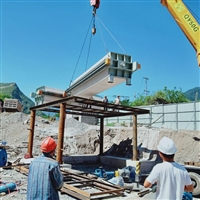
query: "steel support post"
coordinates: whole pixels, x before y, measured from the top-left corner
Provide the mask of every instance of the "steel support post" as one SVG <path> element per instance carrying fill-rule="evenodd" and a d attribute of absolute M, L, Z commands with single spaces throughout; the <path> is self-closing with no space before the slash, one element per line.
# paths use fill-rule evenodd
<path fill-rule="evenodd" d="M 133 156 L 132 160 L 136 161 L 137 159 L 138 161 L 138 157 L 137 144 L 137 115 L 133 115 Z"/>
<path fill-rule="evenodd" d="M 100 145 L 99 154 L 102 155 L 103 153 L 103 147 L 104 139 L 103 135 L 104 129 L 104 118 L 100 118 Z"/>
<path fill-rule="evenodd" d="M 33 147 L 34 130 L 35 124 L 35 120 L 36 110 L 31 110 L 30 125 L 29 132 L 29 136 L 28 149 L 28 153 L 31 158 L 33 157 L 32 153 Z"/>
<path fill-rule="evenodd" d="M 61 103 L 60 106 L 60 118 L 59 122 L 58 135 L 57 153 L 56 161 L 57 160 L 61 165 L 62 163 L 63 149 L 64 133 L 65 123 L 66 113 L 65 115 L 66 107 L 66 103 Z"/>

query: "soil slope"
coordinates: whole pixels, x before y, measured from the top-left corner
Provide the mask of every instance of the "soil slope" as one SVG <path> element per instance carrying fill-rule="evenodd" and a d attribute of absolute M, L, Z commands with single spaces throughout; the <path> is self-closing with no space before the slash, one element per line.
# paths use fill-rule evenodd
<path fill-rule="evenodd" d="M 167 136 L 173 139 L 178 149 L 175 160 L 180 163 L 192 161 L 193 162 L 198 162 L 200 158 L 200 132 L 198 131 L 179 130 L 163 129 L 142 127 L 138 127 L 138 146 L 139 158 L 142 160 L 149 160 L 156 159 L 156 145 L 163 136 Z M 8 146 L 7 152 L 8 154 L 8 160 L 23 156 L 27 151 L 27 145 L 28 141 L 30 116 L 22 113 L 9 113 L 5 112 L 0 114 L 0 141 L 6 141 Z M 99 154 L 99 126 L 95 126 L 81 123 L 74 119 L 71 118 L 66 120 L 65 125 L 64 148 L 63 154 L 66 155 Z M 110 155 L 120 157 L 132 158 L 132 140 L 133 132 L 132 127 L 108 127 L 104 126 L 104 149 L 105 155 Z M 36 117 L 35 124 L 33 154 L 36 156 L 40 154 L 39 146 L 40 147 L 41 140 L 47 136 L 53 136 L 57 141 L 58 129 L 58 121 L 48 121 L 40 117 Z"/>

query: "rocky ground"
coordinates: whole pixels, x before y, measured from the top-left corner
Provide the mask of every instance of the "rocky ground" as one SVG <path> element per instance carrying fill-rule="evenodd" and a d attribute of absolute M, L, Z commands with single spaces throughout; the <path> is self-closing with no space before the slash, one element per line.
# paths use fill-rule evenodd
<path fill-rule="evenodd" d="M 142 126 L 138 128 L 138 142 L 139 160 L 151 160 L 156 159 L 156 146 L 158 142 L 163 136 L 167 136 L 174 140 L 178 149 L 175 159 L 176 161 L 181 163 L 188 162 L 200 162 L 200 131 L 173 130 L 143 127 Z M 30 116 L 22 113 L 9 113 L 5 112 L 0 114 L 0 141 L 6 141 L 7 145 L 6 149 L 8 156 L 8 161 L 13 161 L 18 158 L 22 158 L 27 151 L 29 128 L 29 124 Z M 66 120 L 65 126 L 64 149 L 63 155 L 74 155 L 93 154 L 97 155 L 99 152 L 99 126 L 93 126 L 81 123 L 72 118 Z M 108 127 L 104 126 L 104 149 L 105 155 L 110 155 L 119 157 L 132 158 L 132 127 L 120 127 L 122 126 Z M 39 117 L 36 117 L 35 128 L 33 153 L 34 157 L 40 154 L 39 146 L 40 147 L 41 140 L 47 136 L 51 136 L 57 139 L 58 129 L 58 121 L 51 121 L 45 120 Z M 4 182 L 12 181 L 18 183 L 19 187 L 18 191 L 3 196 L 2 199 L 25 199 L 26 193 L 26 176 L 19 173 L 14 170 L 9 170 L 1 169 L 0 176 Z M 122 199 L 138 199 L 137 196 L 131 196 L 130 198 L 128 197 Z M 61 195 L 61 199 L 70 199 L 71 197 Z M 147 194 L 144 198 L 148 198 Z"/>

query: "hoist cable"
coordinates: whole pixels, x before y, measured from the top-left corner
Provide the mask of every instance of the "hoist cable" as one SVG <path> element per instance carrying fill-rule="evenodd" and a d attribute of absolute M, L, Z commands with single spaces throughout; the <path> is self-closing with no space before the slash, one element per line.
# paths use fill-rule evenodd
<path fill-rule="evenodd" d="M 92 18 L 93 16 L 93 28 L 95 28 L 95 15 L 93 14 Z"/>
<path fill-rule="evenodd" d="M 87 38 L 91 25 L 91 24 L 93 20 L 93 16 L 92 18 L 89 25 L 86 35 L 86 37 L 85 38 L 82 46 L 81 49 L 77 62 L 72 76 L 69 86 L 70 86 L 74 77 L 74 75 L 76 71 L 80 58 L 85 44 Z"/>
<path fill-rule="evenodd" d="M 125 54 L 127 53 L 125 51 L 116 39 L 111 33 L 108 29 L 103 23 L 97 15 L 96 15 L 98 19 L 104 27 L 115 41 Z"/>
<path fill-rule="evenodd" d="M 101 28 L 99 24 L 99 22 L 97 18 L 97 23 L 99 28 L 101 37 L 106 51 L 107 54 L 108 52 L 108 50 L 103 36 Z"/>
<path fill-rule="evenodd" d="M 87 69 L 88 60 L 89 56 L 90 50 L 92 38 L 92 33 L 91 33 L 89 45 L 87 57 L 86 62 L 85 72 Z"/>
<path fill-rule="evenodd" d="M 91 32 L 90 38 L 88 50 L 86 61 L 85 72 L 87 70 L 87 66 L 89 57 L 90 50 L 92 37 L 92 33 Z M 92 17 L 93 23 L 92 28 L 95 29 L 95 17 L 94 13 Z"/>

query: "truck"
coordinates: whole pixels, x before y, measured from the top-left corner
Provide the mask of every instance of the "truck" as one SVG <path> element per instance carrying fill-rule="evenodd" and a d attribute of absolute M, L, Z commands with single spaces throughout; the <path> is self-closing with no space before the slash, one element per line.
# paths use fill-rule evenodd
<path fill-rule="evenodd" d="M 184 166 L 188 172 L 191 179 L 193 183 L 194 187 L 193 196 L 198 197 L 200 197 L 200 162 L 184 162 Z"/>

